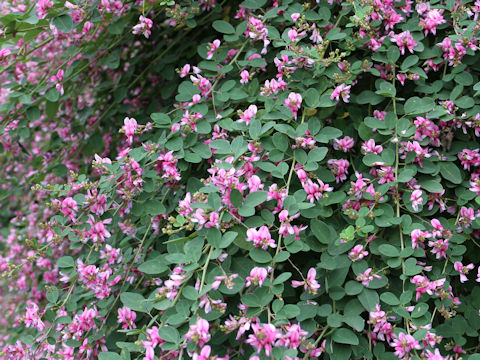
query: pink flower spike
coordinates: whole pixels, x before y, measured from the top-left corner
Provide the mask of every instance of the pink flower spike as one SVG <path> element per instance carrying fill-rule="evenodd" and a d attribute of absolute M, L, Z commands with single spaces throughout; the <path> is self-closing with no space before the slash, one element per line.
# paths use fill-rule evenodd
<path fill-rule="evenodd" d="M 351 85 L 346 86 L 346 84 L 342 83 L 342 84 L 336 87 L 332 93 L 330 97 L 331 101 L 336 100 L 338 101 L 341 95 L 343 101 L 347 103 L 349 102 Z"/>

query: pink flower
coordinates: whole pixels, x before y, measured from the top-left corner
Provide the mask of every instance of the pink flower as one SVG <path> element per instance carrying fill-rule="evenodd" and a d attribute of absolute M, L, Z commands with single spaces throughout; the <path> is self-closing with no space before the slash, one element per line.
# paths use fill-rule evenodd
<path fill-rule="evenodd" d="M 122 323 L 122 329 L 132 329 L 136 328 L 136 326 L 134 322 L 136 318 L 136 313 L 127 307 L 125 306 L 123 307 L 118 309 L 118 314 L 117 321 L 118 323 Z"/>
<path fill-rule="evenodd" d="M 277 342 L 276 345 L 286 347 L 292 349 L 297 349 L 300 345 L 305 336 L 308 335 L 308 332 L 302 329 L 299 324 L 290 324 L 292 325 L 287 325 L 285 333 Z"/>
<path fill-rule="evenodd" d="M 316 294 L 318 289 L 320 288 L 320 284 L 316 281 L 316 271 L 313 267 L 311 268 L 310 268 L 307 275 L 307 279 L 303 281 L 299 281 L 293 280 L 292 279 L 291 286 L 295 288 L 301 286 L 303 286 L 305 290 L 312 294 Z"/>
<path fill-rule="evenodd" d="M 429 360 L 446 360 L 450 359 L 450 357 L 446 357 L 446 358 L 442 356 L 437 348 L 434 352 L 427 350 L 426 356 L 427 355 L 426 359 Z"/>
<path fill-rule="evenodd" d="M 4 58 L 11 54 L 11 51 L 7 48 L 2 48 L 4 49 L 0 49 L 0 59 Z"/>
<path fill-rule="evenodd" d="M 292 13 L 291 16 L 291 18 L 295 23 L 301 15 L 299 14 L 301 13 Z"/>
<path fill-rule="evenodd" d="M 244 123 L 248 126 L 250 122 L 255 116 L 257 112 L 257 106 L 252 104 L 244 111 L 239 111 L 240 120 L 239 118 L 238 122 L 246 122 Z"/>
<path fill-rule="evenodd" d="M 383 151 L 383 147 L 380 145 L 376 145 L 374 139 L 369 139 L 368 141 L 364 142 L 364 144 L 362 146 L 362 151 L 366 154 L 379 154 Z"/>
<path fill-rule="evenodd" d="M 298 34 L 296 30 L 294 29 L 290 29 L 287 34 L 289 38 L 292 42 L 296 42 L 297 40 Z"/>
<path fill-rule="evenodd" d="M 190 64 L 185 64 L 180 71 L 179 76 L 182 78 L 186 77 L 189 74 L 191 66 Z"/>
<path fill-rule="evenodd" d="M 301 94 L 297 93 L 291 92 L 285 100 L 283 104 L 283 105 L 287 107 L 293 112 L 295 120 L 296 118 L 297 120 L 297 113 L 300 107 L 302 102 L 302 98 Z"/>
<path fill-rule="evenodd" d="M 258 231 L 254 228 L 248 229 L 247 232 L 247 237 L 246 241 L 252 241 L 255 247 L 262 247 L 265 251 L 269 247 L 274 248 L 277 246 L 275 242 L 271 237 L 268 227 L 264 225 L 260 227 Z"/>
<path fill-rule="evenodd" d="M 367 287 L 369 286 L 370 282 L 374 280 L 374 278 L 381 279 L 381 278 L 382 277 L 377 274 L 372 274 L 372 268 L 368 268 L 364 273 L 359 273 L 361 274 L 357 275 L 356 280 L 362 282 L 363 285 Z"/>
<path fill-rule="evenodd" d="M 88 21 L 87 20 L 84 24 L 83 28 L 82 29 L 82 34 L 84 35 L 88 33 L 94 26 L 94 24 L 92 22 Z"/>
<path fill-rule="evenodd" d="M 410 197 L 410 201 L 412 201 L 412 208 L 416 211 L 418 211 L 418 206 L 423 204 L 423 200 L 422 196 L 423 192 L 420 190 L 414 190 L 411 195 Z"/>
<path fill-rule="evenodd" d="M 219 39 L 217 39 L 212 42 L 208 44 L 209 46 L 206 59 L 209 60 L 213 57 L 214 52 L 219 48 L 221 43 Z"/>
<path fill-rule="evenodd" d="M 332 101 L 334 100 L 338 101 L 340 96 L 341 96 L 344 102 L 347 103 L 349 102 L 350 93 L 351 85 L 346 86 L 343 82 L 342 84 L 336 87 L 332 93 L 330 97 Z"/>
<path fill-rule="evenodd" d="M 135 34 L 143 34 L 148 39 L 151 33 L 151 29 L 153 25 L 153 21 L 152 20 L 141 15 L 139 19 L 139 23 L 133 27 L 132 33 Z"/>
<path fill-rule="evenodd" d="M 272 346 L 276 340 L 281 336 L 279 332 L 273 324 L 251 324 L 254 334 L 250 334 L 248 338 L 245 342 L 249 344 L 256 349 L 259 354 L 263 348 L 267 357 L 270 356 L 270 352 L 272 351 Z"/>
<path fill-rule="evenodd" d="M 354 262 L 362 259 L 366 256 L 368 255 L 368 251 L 364 251 L 363 249 L 364 249 L 363 245 L 359 244 L 360 245 L 356 245 L 349 253 L 348 257 Z"/>
<path fill-rule="evenodd" d="M 468 278 L 466 276 L 469 272 L 471 270 L 474 268 L 474 264 L 470 264 L 465 266 L 460 262 L 458 261 L 454 263 L 454 269 L 460 273 L 460 279 L 461 283 L 468 281 Z"/>
<path fill-rule="evenodd" d="M 316 199 L 317 201 L 321 198 L 325 196 L 324 192 L 329 192 L 333 191 L 333 187 L 329 186 L 328 184 L 324 184 L 320 179 L 317 179 L 317 184 L 310 179 L 306 179 L 304 182 L 300 177 L 302 175 L 299 175 L 300 180 L 302 181 L 302 185 L 304 190 L 307 194 L 307 198 L 312 204 Z M 300 171 L 304 171 L 303 169 Z M 297 173 L 298 176 L 298 170 Z"/>
<path fill-rule="evenodd" d="M 405 53 L 405 45 L 412 54 L 414 48 L 417 44 L 413 39 L 413 38 L 411 34 L 408 30 L 397 35 L 393 35 L 393 36 L 390 40 L 395 43 L 396 43 L 402 55 L 406 54 Z"/>
<path fill-rule="evenodd" d="M 24 321 L 27 328 L 31 327 L 35 327 L 37 330 L 42 331 L 45 329 L 45 325 L 41 319 L 41 317 L 38 313 L 39 308 L 36 304 L 30 301 L 28 301 L 26 309 L 26 313 Z"/>
<path fill-rule="evenodd" d="M 347 160 L 343 159 L 329 159 L 327 163 L 329 168 L 335 176 L 336 180 L 337 183 L 345 181 L 347 179 L 349 163 Z"/>
<path fill-rule="evenodd" d="M 262 287 L 264 281 L 267 277 L 268 276 L 268 272 L 266 268 L 260 267 L 254 267 L 250 272 L 250 276 L 247 277 L 245 287 L 248 287 L 253 284 Z"/>
<path fill-rule="evenodd" d="M 243 70 L 240 74 L 241 78 L 240 83 L 242 84 L 246 84 L 248 83 L 250 79 L 250 75 L 249 71 L 245 70 Z"/>
<path fill-rule="evenodd" d="M 107 219 L 97 222 L 96 223 L 94 217 L 92 215 L 88 215 L 89 220 L 88 221 L 91 227 L 92 228 L 85 233 L 86 237 L 91 239 L 95 243 L 100 242 L 104 242 L 105 240 L 106 239 L 111 237 L 111 236 L 110 232 L 106 229 L 105 224 L 110 224 L 112 221 L 112 219 Z"/>
<path fill-rule="evenodd" d="M 43 19 L 47 15 L 49 7 L 50 8 L 54 6 L 53 1 L 49 0 L 38 0 L 36 4 L 37 9 L 36 12 L 37 15 L 39 19 Z"/>
<path fill-rule="evenodd" d="M 397 338 L 393 340 L 393 341 L 390 345 L 396 349 L 395 354 L 399 359 L 407 357 L 412 350 L 417 349 L 417 350 L 422 348 L 417 341 L 411 335 L 407 335 L 403 333 L 400 333 Z"/>
<path fill-rule="evenodd" d="M 128 143 L 131 145 L 133 142 L 133 136 L 138 126 L 138 125 L 135 119 L 126 117 L 124 120 L 124 125 L 122 128 L 127 138 Z"/>
<path fill-rule="evenodd" d="M 63 215 L 68 217 L 69 220 L 73 222 L 75 219 L 76 213 L 78 210 L 78 206 L 76 201 L 71 197 L 66 197 L 62 202 L 61 207 L 61 211 Z"/>
<path fill-rule="evenodd" d="M 428 232 L 419 230 L 420 229 L 414 229 L 411 234 L 412 248 L 412 249 L 417 248 L 420 244 L 424 249 L 424 242 L 427 238 L 431 238 L 432 236 L 433 235 Z"/>
<path fill-rule="evenodd" d="M 442 9 L 429 9 L 425 17 L 420 20 L 419 26 L 420 28 L 424 28 L 425 32 L 425 36 L 430 32 L 435 35 L 436 33 L 436 27 L 441 24 L 446 23 L 446 21 L 443 17 L 442 15 L 444 10 Z"/>
<path fill-rule="evenodd" d="M 201 347 L 210 340 L 209 328 L 209 324 L 207 320 L 199 318 L 194 325 L 190 325 L 189 331 L 185 334 L 185 338 L 189 341 L 193 341 Z"/>
<path fill-rule="evenodd" d="M 211 347 L 207 345 L 203 347 L 200 353 L 201 354 L 194 353 L 192 359 L 193 360 L 208 360 L 210 359 Z"/>
<path fill-rule="evenodd" d="M 447 252 L 449 246 L 449 242 L 448 239 L 438 239 L 440 240 L 433 241 L 429 241 L 428 244 L 431 248 L 432 246 L 431 253 L 435 254 L 437 259 L 440 259 L 441 257 L 446 258 L 446 250 Z"/>
<path fill-rule="evenodd" d="M 352 147 L 354 146 L 354 141 L 352 137 L 346 136 L 346 137 L 339 139 L 334 139 L 334 143 L 333 146 L 335 150 L 340 150 L 344 152 L 349 152 Z"/>

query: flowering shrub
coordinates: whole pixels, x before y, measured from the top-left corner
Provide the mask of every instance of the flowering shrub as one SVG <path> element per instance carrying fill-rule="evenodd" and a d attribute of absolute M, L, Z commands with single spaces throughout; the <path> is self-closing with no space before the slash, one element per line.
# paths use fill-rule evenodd
<path fill-rule="evenodd" d="M 251 0 L 240 2 L 142 0 L 52 1 L 0 0 L 0 36 L 1 252 L 1 359 L 198 359 L 430 359 L 480 359 L 480 338 L 480 230 L 480 118 L 479 1 L 346 1 L 310 2 Z"/>

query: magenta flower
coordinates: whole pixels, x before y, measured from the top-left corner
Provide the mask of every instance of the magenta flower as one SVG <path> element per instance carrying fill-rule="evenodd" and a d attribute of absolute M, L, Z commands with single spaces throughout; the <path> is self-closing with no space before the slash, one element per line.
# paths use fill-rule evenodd
<path fill-rule="evenodd" d="M 257 112 L 257 106 L 252 104 L 244 111 L 238 111 L 240 118 L 237 122 L 246 122 L 244 123 L 248 126 L 250 122 L 255 116 Z"/>
<path fill-rule="evenodd" d="M 458 272 L 460 273 L 460 281 L 463 283 L 467 281 L 468 281 L 468 278 L 466 276 L 469 272 L 471 270 L 474 268 L 474 264 L 471 264 L 464 266 L 461 262 L 457 261 L 454 264 L 454 269 Z"/>
<path fill-rule="evenodd" d="M 402 55 L 406 54 L 405 53 L 405 46 L 411 53 L 415 52 L 413 50 L 417 44 L 413 39 L 412 35 L 411 34 L 408 30 L 393 36 L 390 40 L 395 43 L 396 43 Z"/>
<path fill-rule="evenodd" d="M 346 86 L 346 84 L 342 83 L 342 84 L 336 87 L 329 98 L 333 101 L 334 100 L 338 101 L 340 96 L 341 96 L 343 101 L 347 104 L 349 102 L 351 85 Z"/>
<path fill-rule="evenodd" d="M 295 42 L 297 41 L 298 34 L 296 30 L 294 29 L 290 29 L 287 34 L 290 40 L 290 41 Z"/>
<path fill-rule="evenodd" d="M 69 220 L 73 222 L 75 221 L 75 217 L 78 210 L 78 206 L 76 201 L 71 197 L 66 197 L 62 202 L 61 207 L 61 211 L 63 215 L 68 217 Z"/>
<path fill-rule="evenodd" d="M 274 248 L 277 246 L 275 242 L 272 238 L 268 228 L 266 225 L 260 227 L 258 231 L 254 228 L 248 229 L 247 232 L 247 236 L 246 241 L 252 241 L 255 247 L 260 247 L 265 250 L 269 247 Z"/>
<path fill-rule="evenodd" d="M 366 154 L 379 154 L 383 151 L 383 147 L 380 145 L 376 145 L 374 139 L 369 139 L 368 141 L 364 142 L 364 144 L 362 146 L 362 151 Z"/>
<path fill-rule="evenodd" d="M 299 13 L 295 12 L 297 13 L 293 13 L 291 14 L 291 18 L 295 23 L 301 15 L 299 14 L 301 13 Z"/>
<path fill-rule="evenodd" d="M 286 347 L 292 349 L 297 349 L 308 333 L 308 332 L 302 329 L 299 324 L 290 324 L 286 326 L 285 334 L 277 341 L 276 345 Z"/>
<path fill-rule="evenodd" d="M 268 275 L 268 271 L 266 268 L 260 267 L 254 267 L 250 272 L 250 276 L 247 277 L 245 287 L 248 287 L 252 285 L 252 284 L 257 286 L 262 287 L 263 283 L 267 277 Z"/>
<path fill-rule="evenodd" d="M 335 150 L 339 150 L 345 152 L 349 152 L 352 148 L 354 145 L 354 141 L 352 137 L 346 136 L 346 137 L 339 139 L 334 139 L 334 143 L 333 146 Z"/>
<path fill-rule="evenodd" d="M 203 347 L 200 353 L 201 354 L 197 354 L 196 351 L 193 355 L 192 360 L 208 360 L 210 359 L 211 347 L 207 345 Z"/>
<path fill-rule="evenodd" d="M 396 349 L 395 354 L 399 359 L 409 357 L 409 352 L 415 349 L 419 350 L 421 347 L 417 341 L 411 335 L 407 335 L 401 332 L 393 341 L 390 345 Z"/>
<path fill-rule="evenodd" d="M 362 259 L 366 256 L 368 255 L 368 251 L 364 250 L 364 249 L 363 245 L 359 244 L 360 245 L 357 245 L 349 252 L 348 257 L 354 262 Z"/>
<path fill-rule="evenodd" d="M 122 324 L 122 329 L 135 329 L 136 327 L 135 323 L 134 322 L 136 318 L 136 313 L 127 307 L 125 306 L 123 307 L 118 309 L 118 313 L 117 322 Z"/>
<path fill-rule="evenodd" d="M 424 29 L 425 31 L 425 36 L 430 32 L 435 35 L 437 26 L 447 22 L 446 21 L 443 17 L 443 9 L 430 9 L 427 13 L 425 17 L 425 18 L 420 19 L 419 27 Z"/>
<path fill-rule="evenodd" d="M 250 334 L 248 338 L 245 342 L 249 344 L 256 349 L 259 354 L 263 348 L 267 357 L 270 356 L 270 352 L 272 351 L 272 347 L 275 341 L 281 336 L 279 332 L 273 324 L 251 324 L 254 334 Z"/>
<path fill-rule="evenodd" d="M 249 82 L 250 78 L 250 74 L 247 70 L 243 70 L 240 74 L 241 79 L 240 82 L 242 84 L 247 84 Z"/>
<path fill-rule="evenodd" d="M 133 142 L 133 136 L 138 126 L 138 125 L 135 119 L 126 117 L 124 120 L 124 125 L 122 128 L 127 138 L 128 143 L 131 145 Z"/>
<path fill-rule="evenodd" d="M 212 42 L 208 44 L 209 46 L 206 59 L 209 60 L 213 57 L 213 55 L 218 48 L 219 48 L 221 43 L 219 39 L 217 39 Z"/>
<path fill-rule="evenodd" d="M 423 200 L 422 196 L 423 192 L 420 190 L 414 190 L 411 195 L 410 197 L 410 201 L 412 201 L 412 208 L 416 211 L 418 211 L 418 206 L 423 204 Z"/>
<path fill-rule="evenodd" d="M 372 281 L 376 278 L 381 280 L 381 276 L 377 274 L 372 274 L 372 268 L 368 268 L 364 273 L 361 273 L 357 275 L 356 280 L 360 282 L 365 286 L 368 287 L 371 281 Z"/>
<path fill-rule="evenodd" d="M 209 332 L 209 324 L 207 320 L 200 318 L 198 318 L 195 324 L 191 325 L 189 331 L 185 334 L 185 338 L 189 341 L 194 342 L 199 346 L 203 346 L 205 344 L 209 341 L 211 336 Z"/>
<path fill-rule="evenodd" d="M 300 281 L 292 280 L 291 285 L 291 286 L 295 288 L 301 286 L 303 286 L 305 290 L 309 292 L 311 294 L 316 294 L 318 289 L 320 288 L 320 284 L 316 281 L 316 271 L 314 268 L 310 268 L 308 272 L 306 280 L 302 281 Z"/>
<path fill-rule="evenodd" d="M 153 25 L 153 21 L 152 20 L 141 15 L 139 19 L 139 23 L 133 27 L 132 33 L 135 34 L 142 34 L 146 37 L 144 38 L 149 38 L 149 37 L 151 33 L 151 29 Z"/>
<path fill-rule="evenodd" d="M 302 98 L 301 94 L 291 92 L 285 100 L 283 104 L 283 105 L 287 107 L 293 112 L 295 120 L 296 118 L 297 120 L 297 113 L 300 107 L 302 102 Z"/>

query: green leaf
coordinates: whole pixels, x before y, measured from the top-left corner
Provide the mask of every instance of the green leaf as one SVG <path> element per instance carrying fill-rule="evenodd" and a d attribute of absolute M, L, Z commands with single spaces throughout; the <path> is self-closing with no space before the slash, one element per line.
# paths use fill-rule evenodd
<path fill-rule="evenodd" d="M 289 319 L 293 318 L 299 315 L 300 315 L 300 309 L 297 305 L 291 304 L 287 304 L 276 314 L 277 316 L 282 317 Z"/>
<path fill-rule="evenodd" d="M 454 75 L 454 81 L 461 85 L 465 86 L 469 86 L 473 84 L 473 77 L 469 72 L 463 71 L 458 73 Z"/>
<path fill-rule="evenodd" d="M 327 154 L 328 152 L 328 148 L 324 147 L 318 147 L 320 148 L 316 148 L 309 151 L 307 158 L 307 162 L 318 162 L 323 160 Z"/>
<path fill-rule="evenodd" d="M 382 244 L 378 248 L 381 254 L 386 256 L 389 257 L 396 257 L 400 256 L 400 252 L 395 246 L 388 244 Z"/>
<path fill-rule="evenodd" d="M 160 327 L 158 331 L 160 338 L 168 342 L 177 344 L 180 343 L 180 337 L 179 333 L 177 329 L 171 326 L 162 326 L 164 327 Z"/>
<path fill-rule="evenodd" d="M 310 88 L 305 92 L 304 99 L 305 103 L 308 107 L 313 108 L 315 108 L 316 107 L 318 103 L 320 98 L 319 94 L 317 90 L 312 88 Z"/>
<path fill-rule="evenodd" d="M 53 87 L 46 92 L 45 96 L 47 100 L 51 102 L 55 102 L 59 99 L 60 95 L 60 93 Z"/>
<path fill-rule="evenodd" d="M 257 192 L 250 193 L 245 199 L 244 206 L 253 207 L 257 206 L 261 204 L 267 200 L 268 194 L 266 191 L 255 191 Z"/>
<path fill-rule="evenodd" d="M 435 103 L 433 99 L 427 97 L 423 98 L 415 97 L 415 96 L 408 99 L 405 104 L 404 107 L 405 114 L 422 114 L 426 113 L 430 111 L 435 107 Z"/>
<path fill-rule="evenodd" d="M 64 268 L 73 267 L 74 265 L 74 261 L 73 257 L 69 256 L 66 256 L 59 258 L 56 263 L 60 268 Z"/>
<path fill-rule="evenodd" d="M 266 0 L 246 0 L 241 3 L 241 4 L 244 8 L 251 9 L 256 9 L 260 8 L 266 4 Z"/>
<path fill-rule="evenodd" d="M 434 180 L 421 180 L 423 181 L 419 181 L 420 186 L 429 192 L 434 193 L 440 193 L 444 190 L 443 189 L 442 185 L 438 182 Z"/>
<path fill-rule="evenodd" d="M 379 297 L 376 291 L 364 288 L 362 292 L 358 295 L 358 299 L 364 307 L 366 310 L 370 312 L 375 311 L 375 308 L 376 304 L 379 304 Z"/>
<path fill-rule="evenodd" d="M 352 330 L 344 328 L 340 328 L 335 331 L 332 337 L 333 341 L 337 343 L 353 345 L 358 345 L 359 343 L 358 337 L 355 334 Z"/>
<path fill-rule="evenodd" d="M 155 274 L 159 274 L 167 270 L 168 270 L 168 268 L 165 263 L 160 260 L 160 258 L 155 259 L 146 261 L 139 266 L 138 265 L 138 270 L 143 273 L 151 275 Z"/>
<path fill-rule="evenodd" d="M 414 307 L 416 308 L 412 311 L 411 316 L 413 318 L 418 318 L 422 316 L 427 312 L 429 307 L 428 304 L 424 303 L 419 303 Z"/>
<path fill-rule="evenodd" d="M 397 297 L 397 296 L 390 292 L 385 292 L 380 295 L 380 299 L 387 304 L 392 305 L 398 305 L 400 304 L 400 300 Z"/>
<path fill-rule="evenodd" d="M 467 96 L 463 96 L 453 102 L 459 107 L 463 109 L 467 109 L 473 107 L 475 104 L 475 100 L 474 102 L 473 98 Z"/>
<path fill-rule="evenodd" d="M 150 116 L 153 121 L 158 125 L 169 125 L 171 124 L 171 120 L 169 116 L 167 114 L 161 113 L 152 113 Z"/>
<path fill-rule="evenodd" d="M 290 272 L 284 272 L 274 279 L 273 284 L 274 285 L 280 284 L 284 282 L 289 279 L 292 275 Z"/>
<path fill-rule="evenodd" d="M 123 359 L 119 354 L 111 352 L 103 352 L 98 355 L 98 359 L 101 360 L 123 360 Z"/>
<path fill-rule="evenodd" d="M 215 20 L 212 25 L 215 30 L 221 33 L 226 34 L 234 34 L 235 32 L 235 30 L 233 26 L 229 23 L 225 21 L 221 20 Z"/>
<path fill-rule="evenodd" d="M 422 267 L 418 265 L 417 264 L 417 260 L 414 258 L 409 258 L 405 260 L 405 275 L 410 276 L 416 275 L 420 273 L 422 271 Z"/>
<path fill-rule="evenodd" d="M 402 62 L 401 66 L 401 70 L 407 70 L 413 66 L 416 65 L 419 59 L 419 57 L 415 55 L 410 55 Z"/>
<path fill-rule="evenodd" d="M 287 136 L 279 132 L 277 132 L 272 136 L 273 143 L 277 149 L 283 152 L 285 152 L 288 148 L 288 140 Z"/>
<path fill-rule="evenodd" d="M 135 311 L 144 312 L 148 313 L 149 311 L 147 307 L 147 302 L 142 295 L 138 293 L 128 292 L 123 292 L 125 293 L 121 293 L 120 298 L 121 302 L 127 307 Z"/>
<path fill-rule="evenodd" d="M 330 244 L 336 237 L 336 232 L 331 230 L 330 226 L 321 221 L 322 220 L 313 219 L 310 224 L 310 225 L 312 232 L 319 241 L 324 244 Z"/>
<path fill-rule="evenodd" d="M 272 257 L 268 251 L 262 249 L 256 248 L 252 248 L 254 249 L 250 250 L 250 255 L 251 259 L 258 263 L 267 263 L 271 262 L 272 258 Z"/>
<path fill-rule="evenodd" d="M 237 208 L 238 208 L 242 205 L 243 199 L 243 195 L 237 189 L 233 189 L 230 194 L 230 200 L 233 206 L 234 206 Z"/>
<path fill-rule="evenodd" d="M 67 14 L 63 14 L 53 19 L 53 24 L 57 29 L 57 30 L 61 31 L 65 33 L 68 33 L 73 29 L 74 23 L 71 17 Z"/>
<path fill-rule="evenodd" d="M 450 162 L 441 162 L 439 163 L 440 171 L 442 177 L 451 182 L 455 184 L 461 184 L 462 180 L 462 175 L 460 170 L 454 163 Z"/>

